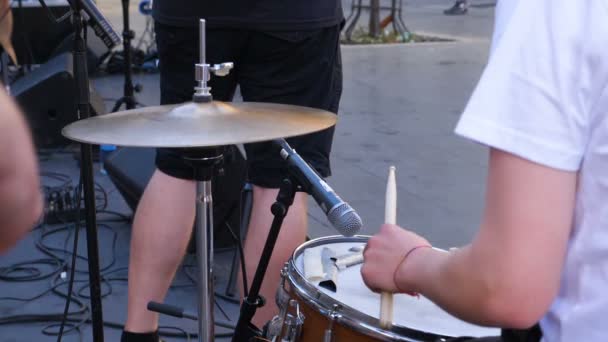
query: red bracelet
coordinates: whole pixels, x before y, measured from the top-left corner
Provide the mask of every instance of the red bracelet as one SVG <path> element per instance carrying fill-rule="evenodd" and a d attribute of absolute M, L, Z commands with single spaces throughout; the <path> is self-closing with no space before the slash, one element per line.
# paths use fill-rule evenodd
<path fill-rule="evenodd" d="M 403 257 L 399 263 L 393 275 L 393 281 L 397 290 L 401 293 L 410 294 L 408 295 L 419 297 L 419 294 L 415 292 L 410 292 L 401 290 L 398 285 L 396 278 L 397 272 L 401 266 L 405 261 L 409 255 L 413 253 L 416 250 L 422 248 L 432 248 L 432 246 L 430 245 L 419 245 L 410 249 Z"/>

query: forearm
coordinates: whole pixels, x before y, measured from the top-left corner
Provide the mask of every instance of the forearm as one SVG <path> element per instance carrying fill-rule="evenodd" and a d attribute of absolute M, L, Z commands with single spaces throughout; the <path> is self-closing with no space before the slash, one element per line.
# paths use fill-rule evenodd
<path fill-rule="evenodd" d="M 36 186 L 37 182 L 33 184 L 28 177 L 16 177 L 9 179 L 0 180 L 0 250 L 1 253 L 10 247 L 19 239 L 29 231 L 38 220 L 42 210 L 42 202 L 41 195 Z"/>
<path fill-rule="evenodd" d="M 42 201 L 41 197 L 37 162 L 31 137 L 26 123 L 21 114 L 12 101 L 4 92 L 0 90 L 0 252 L 4 251 L 30 230 L 39 217 L 42 211 Z"/>
<path fill-rule="evenodd" d="M 492 261 L 486 260 L 480 261 L 471 245 L 466 247 L 448 252 L 432 249 L 421 249 L 412 254 L 401 266 L 396 275 L 396 280 L 405 288 L 412 288 L 437 304 L 453 315 L 467 321 L 482 325 L 521 328 L 529 325 L 527 317 L 520 316 L 518 312 L 509 312 L 513 309 L 521 306 L 505 305 L 505 303 L 513 298 L 506 287 L 511 286 L 506 283 L 501 283 L 502 279 L 495 270 L 489 270 L 487 265 L 491 265 Z M 513 289 L 514 295 L 519 291 Z"/>
<path fill-rule="evenodd" d="M 396 267 L 396 271 L 393 275 L 399 289 L 419 292 L 455 316 L 478 324 L 517 328 L 527 328 L 538 322 L 550 307 L 558 293 L 572 225 L 578 177 L 576 173 L 557 170 L 537 164 L 499 150 L 491 149 L 485 208 L 479 231 L 470 245 L 448 253 L 428 248 L 417 249 Z M 410 243 L 416 238 L 402 233 L 399 238 Z"/>

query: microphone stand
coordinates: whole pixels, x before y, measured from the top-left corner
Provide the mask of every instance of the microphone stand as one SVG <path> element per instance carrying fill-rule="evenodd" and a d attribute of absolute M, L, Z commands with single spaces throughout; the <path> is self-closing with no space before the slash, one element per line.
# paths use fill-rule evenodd
<path fill-rule="evenodd" d="M 134 93 L 141 90 L 141 85 L 134 85 L 132 79 L 132 58 L 131 41 L 135 36 L 134 32 L 130 29 L 129 18 L 129 0 L 122 0 L 123 28 L 123 48 L 124 70 L 125 83 L 123 96 L 116 102 L 111 112 L 115 112 L 124 104 L 127 110 L 135 108 L 138 104 L 137 100 L 135 98 Z"/>
<path fill-rule="evenodd" d="M 232 340 L 234 342 L 248 341 L 253 337 L 259 337 L 261 333 L 258 328 L 253 325 L 251 321 L 257 309 L 265 305 L 265 299 L 259 293 L 269 262 L 279 234 L 282 223 L 287 213 L 289 208 L 293 203 L 296 192 L 302 188 L 290 177 L 283 179 L 276 201 L 271 207 L 271 211 L 274 217 L 254 278 L 247 296 L 242 303 L 239 317 Z"/>
<path fill-rule="evenodd" d="M 102 308 L 97 230 L 92 153 L 92 146 L 88 144 L 80 144 L 81 156 L 81 176 L 84 189 L 86 231 L 90 289 L 90 300 L 93 338 L 94 342 L 104 342 Z M 73 56 L 73 65 L 77 88 L 77 107 L 78 119 L 86 119 L 90 117 L 90 92 L 87 65 L 87 54 L 84 37 L 84 21 L 81 13 L 82 7 L 81 0 L 70 1 L 72 8 L 72 18 L 75 34 Z"/>

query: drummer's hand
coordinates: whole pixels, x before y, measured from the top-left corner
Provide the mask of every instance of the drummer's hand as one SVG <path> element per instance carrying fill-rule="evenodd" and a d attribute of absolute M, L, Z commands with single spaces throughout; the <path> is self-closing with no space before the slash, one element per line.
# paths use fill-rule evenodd
<path fill-rule="evenodd" d="M 364 262 L 361 271 L 365 283 L 373 292 L 389 292 L 394 293 L 402 291 L 410 291 L 401 285 L 398 287 L 394 281 L 394 275 L 405 256 L 410 250 L 418 246 L 425 245 L 430 245 L 427 240 L 412 232 L 395 225 L 384 224 L 381 228 L 378 234 L 370 238 L 363 252 L 364 258 Z"/>

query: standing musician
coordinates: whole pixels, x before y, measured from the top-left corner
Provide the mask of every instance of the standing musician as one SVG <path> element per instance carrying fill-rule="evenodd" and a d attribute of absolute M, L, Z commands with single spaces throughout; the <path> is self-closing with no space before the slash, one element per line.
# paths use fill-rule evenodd
<path fill-rule="evenodd" d="M 199 18 L 206 18 L 206 58 L 208 63 L 234 62 L 235 67 L 228 76 L 210 80 L 214 100 L 231 101 L 238 84 L 244 101 L 269 102 L 313 107 L 337 113 L 342 87 L 342 76 L 339 38 L 343 15 L 340 0 L 285 1 L 281 0 L 223 0 L 219 1 L 169 0 L 155 0 L 153 6 L 157 42 L 160 59 L 161 104 L 170 104 L 191 101 L 195 86 L 194 65 L 199 61 Z M 162 301 L 186 250 L 195 217 L 193 170 L 171 149 L 158 149 L 156 161 L 157 168 L 144 193 L 134 218 L 129 269 L 128 316 L 121 341 L 158 341 L 158 314 L 147 311 L 148 301 Z M 270 209 L 286 172 L 277 148 L 269 143 L 246 144 L 248 180 L 253 184 L 253 207 L 245 247 L 246 270 L 251 282 L 272 221 Z M 307 195 L 299 192 L 286 218 L 260 292 L 269 301 L 258 311 L 252 322 L 260 327 L 278 311 L 272 300 L 279 284 L 280 270 L 292 251 L 305 240 L 307 228 Z M 324 177 L 330 176 L 329 158 L 333 134 L 331 129 L 287 140 L 301 156 Z"/>
<path fill-rule="evenodd" d="M 21 238 L 26 235 L 39 218 L 42 212 L 42 198 L 39 185 L 38 166 L 33 144 L 27 125 L 21 113 L 13 101 L 4 90 L 0 88 L 0 235 L 0 253 L 5 252 Z"/>
<path fill-rule="evenodd" d="M 420 293 L 457 317 L 477 324 L 527 330 L 540 321 L 539 328 L 528 330 L 527 341 L 606 341 L 608 306 L 608 51 L 608 0 L 503 0 L 498 2 L 492 50 L 489 61 L 456 129 L 457 133 L 490 147 L 486 200 L 479 232 L 468 246 L 446 252 L 431 248 L 427 240 L 412 232 L 393 225 L 385 225 L 367 244 L 362 274 L 367 286 L 375 291 Z M 523 341 L 504 331 L 501 341 Z"/>

